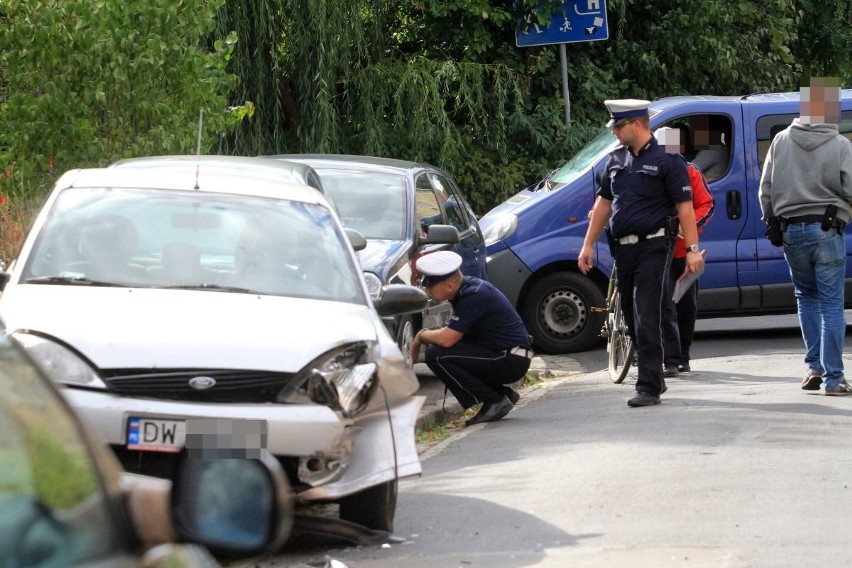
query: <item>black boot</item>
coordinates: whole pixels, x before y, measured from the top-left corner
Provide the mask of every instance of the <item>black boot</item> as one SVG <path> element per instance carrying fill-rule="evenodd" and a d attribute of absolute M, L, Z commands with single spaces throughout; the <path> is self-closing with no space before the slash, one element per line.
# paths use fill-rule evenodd
<path fill-rule="evenodd" d="M 470 419 L 466 421 L 465 426 L 471 426 L 477 424 L 501 419 L 512 410 L 513 405 L 505 395 L 499 402 L 493 403 L 483 403 L 478 413 Z"/>

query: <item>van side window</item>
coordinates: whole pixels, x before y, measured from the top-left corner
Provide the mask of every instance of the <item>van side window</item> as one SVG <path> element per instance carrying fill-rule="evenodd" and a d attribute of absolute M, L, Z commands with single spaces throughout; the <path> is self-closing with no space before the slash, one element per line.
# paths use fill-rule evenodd
<path fill-rule="evenodd" d="M 845 111 L 841 113 L 841 120 L 839 126 L 839 132 L 852 142 L 852 111 Z"/>
<path fill-rule="evenodd" d="M 733 124 L 731 119 L 728 115 L 705 114 L 699 114 L 680 117 L 663 125 L 669 127 L 680 129 L 687 138 L 687 142 L 683 146 L 683 154 L 686 159 L 699 167 L 707 180 L 711 181 L 722 177 L 727 173 L 731 160 L 731 154 L 733 146 Z"/>
<path fill-rule="evenodd" d="M 758 147 L 758 166 L 762 169 L 767 154 L 772 140 L 778 133 L 788 127 L 798 115 L 794 114 L 788 114 L 784 115 L 766 115 L 759 118 L 756 125 L 756 135 Z"/>
<path fill-rule="evenodd" d="M 800 116 L 797 114 L 789 114 L 785 115 L 766 115 L 757 120 L 756 133 L 758 146 L 759 166 L 762 169 L 767 154 L 772 140 L 776 134 L 789 126 L 796 117 Z M 841 113 L 841 119 L 839 125 L 839 132 L 847 138 L 852 140 L 852 111 L 845 111 Z"/>

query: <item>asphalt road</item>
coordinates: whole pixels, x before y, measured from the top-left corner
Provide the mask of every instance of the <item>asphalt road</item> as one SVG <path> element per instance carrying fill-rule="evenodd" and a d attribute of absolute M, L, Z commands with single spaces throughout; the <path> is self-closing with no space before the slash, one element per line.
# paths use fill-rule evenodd
<path fill-rule="evenodd" d="M 502 421 L 465 429 L 423 455 L 424 475 L 401 483 L 395 535 L 402 541 L 382 547 L 349 547 L 332 541 L 319 550 L 294 547 L 280 555 L 251 565 L 275 567 L 334 566 L 351 568 L 633 566 L 747 567 L 754 566 L 852 566 L 852 550 L 844 529 L 852 517 L 852 397 L 829 397 L 800 390 L 802 347 L 795 316 L 780 316 L 781 321 L 750 319 L 699 322 L 691 375 L 668 380 L 669 390 L 660 406 L 628 409 L 632 378 L 621 385 L 611 384 L 600 351 L 575 355 L 586 371 L 563 375 L 526 394 L 519 406 Z"/>

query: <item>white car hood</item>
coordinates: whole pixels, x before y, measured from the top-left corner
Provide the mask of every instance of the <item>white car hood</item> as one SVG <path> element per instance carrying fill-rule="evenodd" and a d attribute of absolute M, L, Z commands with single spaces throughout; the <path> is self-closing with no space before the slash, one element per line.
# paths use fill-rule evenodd
<path fill-rule="evenodd" d="M 0 298 L 0 312 L 8 331 L 29 330 L 57 339 L 81 353 L 99 368 L 213 368 L 258 369 L 294 373 L 331 347 L 356 341 L 375 341 L 380 320 L 368 305 L 362 305 L 251 294 L 196 291 L 37 285 L 19 285 L 7 288 Z"/>

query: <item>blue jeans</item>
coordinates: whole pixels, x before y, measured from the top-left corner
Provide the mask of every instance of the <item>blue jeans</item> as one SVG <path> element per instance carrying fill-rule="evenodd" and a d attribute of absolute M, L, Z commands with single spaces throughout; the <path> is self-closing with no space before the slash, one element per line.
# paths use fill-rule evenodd
<path fill-rule="evenodd" d="M 822 371 L 822 379 L 825 387 L 833 387 L 844 380 L 842 354 L 846 325 L 844 313 L 844 300 L 846 261 L 845 238 L 834 229 L 823 231 L 818 223 L 798 223 L 789 225 L 783 235 L 785 257 L 789 265 L 797 303 L 800 324 L 806 349 L 805 362 L 811 370 Z"/>

